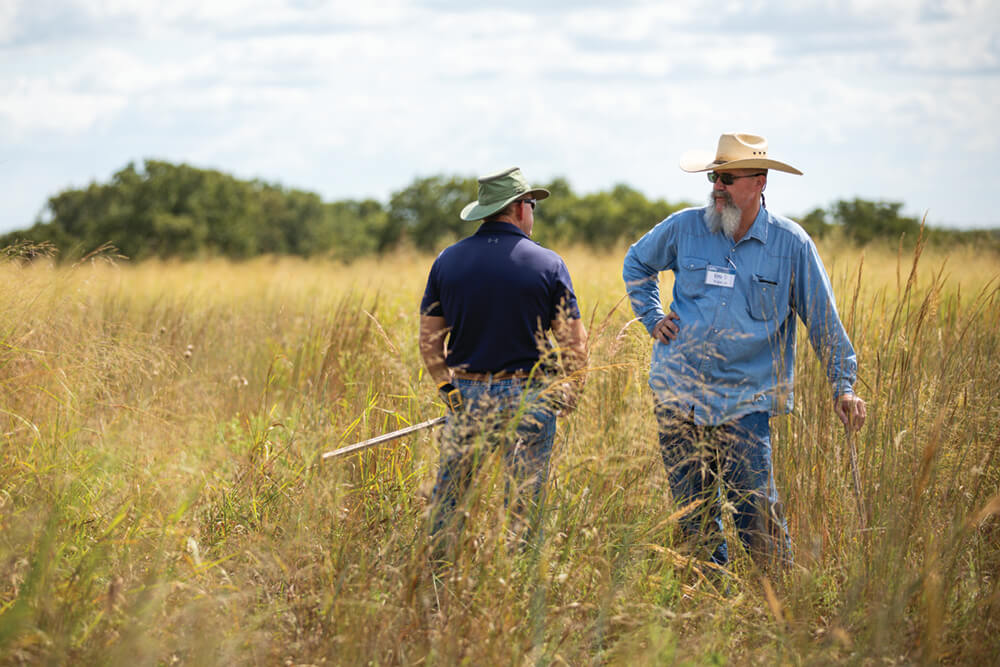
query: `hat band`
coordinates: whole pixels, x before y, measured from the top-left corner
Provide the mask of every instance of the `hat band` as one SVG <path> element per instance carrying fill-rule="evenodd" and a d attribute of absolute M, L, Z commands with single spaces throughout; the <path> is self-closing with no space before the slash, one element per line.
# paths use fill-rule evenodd
<path fill-rule="evenodd" d="M 479 200 L 480 205 L 484 206 L 488 206 L 505 201 L 511 197 L 515 197 L 529 191 L 529 188 L 525 186 L 518 186 L 513 192 L 509 191 L 505 192 L 494 198 L 490 199 L 484 199 L 482 195 L 480 195 Z"/>

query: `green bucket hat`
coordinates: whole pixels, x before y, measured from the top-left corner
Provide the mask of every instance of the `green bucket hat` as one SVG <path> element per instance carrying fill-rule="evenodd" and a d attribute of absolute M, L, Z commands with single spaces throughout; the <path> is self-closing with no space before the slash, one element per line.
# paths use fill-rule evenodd
<path fill-rule="evenodd" d="M 512 167 L 503 171 L 479 178 L 478 183 L 478 200 L 470 203 L 462 211 L 460 215 L 461 219 L 467 221 L 473 221 L 485 218 L 501 210 L 515 200 L 528 195 L 537 200 L 546 199 L 550 194 L 548 190 L 541 188 L 533 188 L 529 185 L 518 167 Z"/>

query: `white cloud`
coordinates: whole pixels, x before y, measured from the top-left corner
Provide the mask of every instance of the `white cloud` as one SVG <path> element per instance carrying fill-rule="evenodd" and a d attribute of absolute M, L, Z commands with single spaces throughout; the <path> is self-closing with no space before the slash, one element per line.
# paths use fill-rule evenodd
<path fill-rule="evenodd" d="M 789 211 L 873 191 L 914 201 L 942 184 L 923 182 L 939 163 L 965 173 L 960 154 L 973 166 L 1000 147 L 990 128 L 1000 111 L 998 8 L 986 0 L 807 2 L 719 2 L 710 9 L 695 1 L 621 3 L 602 2 L 530 3 L 514 0 L 501 9 L 479 9 L 465 2 L 181 1 L 159 5 L 127 0 L 15 0 L 0 6 L 0 135 L 17 161 L 49 160 L 57 149 L 37 154 L 34 147 L 64 145 L 78 156 L 60 168 L 79 171 L 75 182 L 105 177 L 128 160 L 155 155 L 316 189 L 329 198 L 387 193 L 419 175 L 492 169 L 518 162 L 542 179 L 561 174 L 582 191 L 627 182 L 656 197 L 701 199 L 704 187 L 676 169 L 677 156 L 687 148 L 710 148 L 721 131 L 739 129 L 764 132 L 782 154 L 824 178 L 796 180 Z M 948 187 L 950 201 L 935 208 L 970 209 L 983 186 L 972 172 Z M 38 183 L 30 211 L 66 182 Z M 987 218 L 985 196 L 978 212 L 962 215 Z M 0 213 L 1 226 L 15 213 Z"/>
<path fill-rule="evenodd" d="M 6 82 L 0 97 L 0 116 L 8 127 L 7 132 L 15 139 L 34 132 L 50 132 L 58 134 L 78 134 L 91 128 L 102 119 L 122 109 L 127 103 L 126 98 L 119 94 L 75 90 L 63 85 L 57 80 L 32 80 L 21 78 Z"/>

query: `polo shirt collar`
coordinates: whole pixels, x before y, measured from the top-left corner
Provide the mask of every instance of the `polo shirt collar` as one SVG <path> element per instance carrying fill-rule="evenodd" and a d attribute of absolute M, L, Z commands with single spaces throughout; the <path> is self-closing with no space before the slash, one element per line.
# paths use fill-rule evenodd
<path fill-rule="evenodd" d="M 526 238 L 531 238 L 512 223 L 500 221 L 490 221 L 482 223 L 476 233 L 476 235 L 491 233 L 511 233 L 522 236 Z"/>

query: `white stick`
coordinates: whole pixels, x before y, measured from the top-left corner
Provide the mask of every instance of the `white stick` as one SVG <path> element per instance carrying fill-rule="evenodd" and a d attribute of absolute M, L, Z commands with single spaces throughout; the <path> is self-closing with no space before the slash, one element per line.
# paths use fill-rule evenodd
<path fill-rule="evenodd" d="M 403 437 L 412 433 L 441 424 L 447 419 L 443 416 L 375 437 L 361 442 L 336 449 L 322 454 L 321 460 L 338 457 L 358 451 L 386 442 Z"/>

